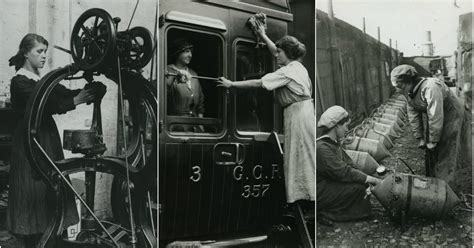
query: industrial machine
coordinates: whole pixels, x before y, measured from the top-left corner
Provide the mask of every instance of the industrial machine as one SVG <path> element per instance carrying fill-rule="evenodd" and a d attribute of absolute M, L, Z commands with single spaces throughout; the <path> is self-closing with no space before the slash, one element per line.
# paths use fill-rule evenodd
<path fill-rule="evenodd" d="M 156 90 L 151 81 L 143 77 L 139 69 L 148 64 L 153 55 L 154 42 L 151 33 L 144 27 L 135 27 L 118 32 L 119 18 L 112 18 L 105 10 L 94 8 L 86 11 L 78 18 L 72 31 L 70 52 L 75 62 L 52 71 L 41 79 L 29 100 L 25 114 L 27 122 L 25 132 L 27 157 L 45 182 L 53 188 L 56 199 L 56 209 L 57 214 L 42 237 L 38 247 L 44 247 L 53 242 L 58 242 L 65 247 L 157 247 L 156 229 L 154 221 L 156 217 L 156 191 L 157 137 L 156 133 L 157 107 Z M 91 130 L 64 130 L 64 148 L 82 156 L 55 161 L 44 148 L 44 141 L 41 135 L 43 118 L 49 98 L 57 85 L 63 82 L 75 80 L 87 80 L 86 87 L 100 87 L 93 79 L 102 74 L 118 84 L 119 95 L 119 120 L 118 127 L 121 132 L 118 138 L 124 150 L 116 156 L 103 156 L 107 146 L 103 141 L 101 100 L 94 102 Z M 95 185 L 97 172 L 112 174 L 114 178 L 112 193 L 112 202 L 114 221 L 100 220 L 94 212 Z M 73 192 L 86 211 L 81 218 L 82 228 L 75 241 L 62 238 L 65 193 L 67 189 Z M 85 175 L 85 199 L 74 189 L 68 176 L 83 171 Z"/>

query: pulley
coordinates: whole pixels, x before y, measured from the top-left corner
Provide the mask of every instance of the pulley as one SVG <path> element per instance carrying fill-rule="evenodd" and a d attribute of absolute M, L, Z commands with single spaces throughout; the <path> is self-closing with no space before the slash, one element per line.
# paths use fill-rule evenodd
<path fill-rule="evenodd" d="M 74 61 L 81 70 L 106 70 L 116 65 L 116 56 L 120 57 L 122 68 L 139 70 L 149 63 L 153 55 L 153 42 L 151 34 L 146 28 L 138 26 L 118 33 L 117 28 L 120 18 L 112 18 L 105 10 L 97 8 L 86 10 L 78 19 L 73 28 L 71 38 L 71 53 Z"/>

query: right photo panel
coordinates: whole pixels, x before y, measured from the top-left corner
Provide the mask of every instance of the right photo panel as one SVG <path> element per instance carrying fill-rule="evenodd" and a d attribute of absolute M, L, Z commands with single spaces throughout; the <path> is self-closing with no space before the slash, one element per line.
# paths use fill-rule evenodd
<path fill-rule="evenodd" d="M 316 5 L 316 97 L 316 247 L 323 247 L 409 247 L 439 246 L 444 247 L 472 247 L 473 202 L 472 169 L 472 1 L 463 0 L 445 1 L 421 1 L 368 0 L 362 1 L 332 0 L 317 0 Z"/>

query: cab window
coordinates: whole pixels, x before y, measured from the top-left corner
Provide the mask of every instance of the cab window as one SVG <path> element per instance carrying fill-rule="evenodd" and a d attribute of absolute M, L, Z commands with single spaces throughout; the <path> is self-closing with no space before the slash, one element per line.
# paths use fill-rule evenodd
<path fill-rule="evenodd" d="M 273 92 L 261 88 L 256 89 L 236 89 L 235 101 L 236 115 L 236 126 L 238 131 L 243 132 L 264 132 L 281 131 L 281 109 L 274 101 Z M 256 43 L 244 40 L 240 40 L 235 43 L 235 80 L 239 81 L 242 80 L 257 79 L 262 77 L 266 74 L 274 71 L 274 62 L 270 53 L 266 47 L 262 45 L 256 46 Z"/>
<path fill-rule="evenodd" d="M 179 134 L 188 133 L 198 134 L 207 133 L 219 133 L 223 130 L 224 110 L 224 93 L 222 87 L 216 87 L 217 83 L 214 79 L 223 76 L 223 40 L 216 34 L 181 28 L 173 27 L 166 32 L 166 61 L 165 76 L 166 92 L 165 96 L 166 100 L 167 121 L 166 122 L 168 132 Z"/>

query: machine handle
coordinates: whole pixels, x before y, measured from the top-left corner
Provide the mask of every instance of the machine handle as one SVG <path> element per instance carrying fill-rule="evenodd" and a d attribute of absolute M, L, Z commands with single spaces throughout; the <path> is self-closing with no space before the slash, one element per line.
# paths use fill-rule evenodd
<path fill-rule="evenodd" d="M 244 162 L 245 158 L 245 147 L 243 144 L 239 143 L 219 143 L 214 146 L 213 159 L 217 165 L 234 165 L 241 164 Z"/>
<path fill-rule="evenodd" d="M 223 151 L 221 153 L 222 156 L 231 158 L 232 157 L 232 153 Z"/>

